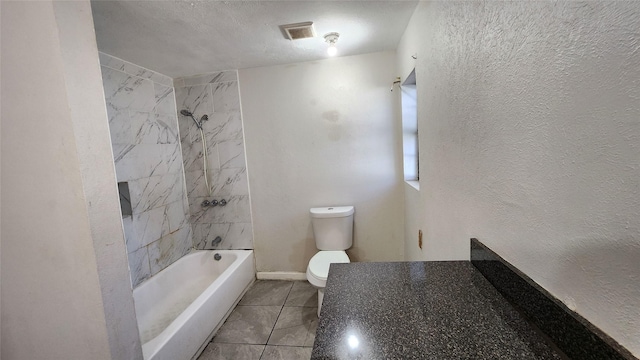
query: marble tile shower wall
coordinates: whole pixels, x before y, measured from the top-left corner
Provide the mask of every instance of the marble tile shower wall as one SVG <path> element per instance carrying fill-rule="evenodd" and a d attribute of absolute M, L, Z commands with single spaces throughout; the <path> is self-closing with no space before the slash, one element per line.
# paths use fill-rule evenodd
<path fill-rule="evenodd" d="M 194 244 L 197 249 L 253 249 L 252 221 L 250 206 L 238 83 L 236 71 L 225 71 L 205 75 L 174 79 L 178 111 L 185 109 L 191 111 L 198 120 L 205 114 L 210 118 L 203 125 L 208 152 L 208 176 L 211 193 L 209 197 L 203 176 L 203 153 L 200 131 L 191 119 L 180 115 L 178 120 L 184 165 L 187 191 L 189 201 Z M 200 205 L 205 199 L 228 200 L 228 205 L 204 208 Z M 211 242 L 218 236 L 222 238 L 222 242 L 214 246 Z"/>
<path fill-rule="evenodd" d="M 171 78 L 105 54 L 99 53 L 117 178 L 118 182 L 128 182 L 132 211 L 132 216 L 125 216 L 123 220 L 132 284 L 135 288 L 144 280 L 154 275 L 190 251 L 193 245 L 186 192 L 173 85 Z"/>

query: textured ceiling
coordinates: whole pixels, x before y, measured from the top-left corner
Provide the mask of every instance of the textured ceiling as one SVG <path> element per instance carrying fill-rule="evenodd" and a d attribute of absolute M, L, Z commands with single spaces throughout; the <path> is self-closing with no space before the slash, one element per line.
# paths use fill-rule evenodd
<path fill-rule="evenodd" d="M 101 51 L 175 78 L 220 70 L 237 69 L 323 59 L 327 57 L 327 45 L 322 37 L 326 33 L 335 31 L 341 34 L 337 44 L 338 56 L 350 55 L 395 49 L 418 1 L 176 1 L 93 1 L 92 7 L 98 45 Z M 313 20 L 318 37 L 293 41 L 286 39 L 279 25 Z"/>

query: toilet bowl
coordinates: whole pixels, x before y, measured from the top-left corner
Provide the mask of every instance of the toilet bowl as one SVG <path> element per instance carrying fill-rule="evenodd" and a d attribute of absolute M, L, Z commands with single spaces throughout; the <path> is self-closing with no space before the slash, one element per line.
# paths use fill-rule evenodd
<path fill-rule="evenodd" d="M 349 263 L 350 259 L 344 250 L 352 247 L 353 223 L 354 206 L 341 206 L 339 207 L 311 208 L 310 212 L 316 246 L 320 251 L 311 258 L 307 268 L 306 276 L 310 284 L 318 289 L 318 316 L 320 315 L 329 269 L 331 263 Z"/>
<path fill-rule="evenodd" d="M 345 251 L 320 251 L 312 257 L 308 265 L 306 275 L 309 283 L 317 289 L 318 293 L 318 309 L 317 313 L 319 317 L 323 300 L 325 287 L 330 265 L 332 263 L 348 263 L 351 261 Z"/>

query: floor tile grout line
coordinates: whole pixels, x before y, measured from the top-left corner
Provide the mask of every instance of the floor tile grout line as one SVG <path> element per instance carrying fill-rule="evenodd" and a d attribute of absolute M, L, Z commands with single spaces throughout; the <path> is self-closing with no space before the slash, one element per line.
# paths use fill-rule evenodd
<path fill-rule="evenodd" d="M 295 282 L 291 281 L 291 285 L 287 294 L 287 295 L 284 300 L 279 313 L 268 337 L 267 340 L 267 345 L 266 343 L 260 358 L 261 360 L 263 356 L 269 341 L 272 335 L 276 325 L 278 321 L 284 307 L 284 305 L 290 294 L 293 287 L 294 283 Z"/>
<path fill-rule="evenodd" d="M 281 315 L 284 308 L 284 304 L 285 304 L 287 299 L 291 292 L 291 290 L 293 286 L 293 280 L 291 283 L 291 286 L 288 293 L 287 294 L 281 307 L 280 311 L 272 328 L 268 338 L 267 341 L 267 345 L 272 335 L 276 325 Z"/>
<path fill-rule="evenodd" d="M 212 342 L 210 343 L 217 344 L 224 344 L 241 345 L 266 345 L 266 343 L 255 343 L 239 342 L 221 341 L 217 341 L 219 342 Z"/>
<path fill-rule="evenodd" d="M 275 345 L 271 344 L 267 346 L 282 347 L 288 347 L 305 348 L 312 348 L 312 346 L 307 346 L 291 345 Z"/>
<path fill-rule="evenodd" d="M 280 306 L 279 312 L 273 325 L 270 333 L 267 339 L 265 344 L 240 343 L 238 342 L 217 342 L 217 344 L 240 345 L 259 346 L 263 346 L 259 359 L 263 358 L 265 354 L 267 346 L 280 347 L 303 348 L 307 348 L 312 349 L 313 345 L 310 346 L 300 345 L 270 344 L 268 343 L 272 336 L 275 329 L 277 323 L 285 307 L 290 308 L 317 308 L 317 306 L 291 305 L 285 305 L 288 299 L 292 292 L 296 282 L 301 282 L 299 281 L 286 281 L 290 283 L 290 286 L 282 304 L 283 305 L 242 305 L 238 303 L 234 308 L 239 307 L 263 307 L 272 306 L 270 307 Z M 215 335 L 207 345 L 214 344 L 214 340 L 216 336 Z"/>
<path fill-rule="evenodd" d="M 290 296 L 294 286 L 295 286 L 296 282 L 301 282 L 299 281 L 293 281 L 292 280 L 293 284 L 288 294 L 282 309 L 281 312 L 284 311 L 284 308 L 302 308 L 304 309 L 309 308 L 313 308 L 317 309 L 317 306 L 299 306 L 293 305 L 287 306 L 286 304 L 289 297 Z M 283 346 L 306 347 L 310 347 L 308 346 L 303 346 L 305 345 L 300 346 L 294 345 L 274 345 L 277 346 Z M 310 329 L 305 326 L 305 327 L 308 333 Z M 305 344 L 307 339 L 305 337 Z M 279 314 L 278 319 L 279 321 L 279 317 L 281 314 Z M 269 341 L 271 337 L 271 335 L 270 334 Z M 274 328 L 275 330 L 275 326 L 274 324 Z M 315 333 L 314 336 L 315 338 Z M 311 347 L 312 348 L 313 344 Z"/>

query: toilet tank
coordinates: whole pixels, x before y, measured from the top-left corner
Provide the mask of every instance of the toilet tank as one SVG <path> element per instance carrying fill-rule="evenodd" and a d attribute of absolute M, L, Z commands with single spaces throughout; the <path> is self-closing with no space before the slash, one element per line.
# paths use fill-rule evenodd
<path fill-rule="evenodd" d="M 310 212 L 313 230 L 316 246 L 319 250 L 345 250 L 351 248 L 353 241 L 353 222 L 354 206 L 340 206 L 336 207 L 310 208 Z"/>

